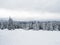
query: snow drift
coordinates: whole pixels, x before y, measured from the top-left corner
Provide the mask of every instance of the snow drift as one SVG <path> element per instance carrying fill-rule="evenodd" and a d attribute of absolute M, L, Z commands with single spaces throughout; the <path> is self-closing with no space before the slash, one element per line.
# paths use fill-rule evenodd
<path fill-rule="evenodd" d="M 58 31 L 40 31 L 42 30 L 38 31 L 33 31 L 29 30 L 31 31 L 26 31 L 21 29 L 17 29 L 13 31 L 11 29 L 10 31 L 6 29 L 4 30 L 0 30 L 0 45 L 60 45 L 60 32 Z"/>

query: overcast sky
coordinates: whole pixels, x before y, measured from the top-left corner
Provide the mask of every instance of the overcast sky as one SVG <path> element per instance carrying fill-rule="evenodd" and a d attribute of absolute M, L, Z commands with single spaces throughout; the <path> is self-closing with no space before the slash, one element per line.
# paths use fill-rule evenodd
<path fill-rule="evenodd" d="M 34 17 L 38 18 L 36 17 L 48 18 L 52 18 L 50 17 L 54 18 L 54 17 L 58 18 L 59 17 L 60 19 L 60 0 L 0 0 L 0 17 L 9 17 L 9 16 L 14 17 L 18 17 L 16 18 L 20 17 L 18 18 L 24 17 L 29 17 L 27 18 L 32 17 L 35 16 Z M 6 16 L 4 16 L 4 15 L 5 15 Z M 32 16 L 32 15 L 33 15 L 33 16 Z"/>

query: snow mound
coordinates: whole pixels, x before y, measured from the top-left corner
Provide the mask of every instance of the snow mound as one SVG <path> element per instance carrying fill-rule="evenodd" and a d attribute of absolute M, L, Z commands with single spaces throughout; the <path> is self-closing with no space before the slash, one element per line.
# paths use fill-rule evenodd
<path fill-rule="evenodd" d="M 60 45 L 60 32 L 58 31 L 41 31 L 43 30 L 38 31 L 34 31 L 30 30 L 31 31 L 26 31 L 22 29 L 18 29 L 11 31 L 13 30 L 4 29 L 6 30 L 0 30 L 0 45 Z"/>

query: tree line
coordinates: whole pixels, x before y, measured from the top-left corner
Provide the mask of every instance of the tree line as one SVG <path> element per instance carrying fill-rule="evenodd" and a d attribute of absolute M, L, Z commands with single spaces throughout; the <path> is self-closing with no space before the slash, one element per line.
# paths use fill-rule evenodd
<path fill-rule="evenodd" d="M 16 30 L 14 29 L 19 29 L 32 30 L 30 29 L 37 30 L 52 30 L 50 31 L 56 30 L 60 31 L 60 21 L 15 21 L 10 18 L 9 19 L 8 21 L 0 21 L 0 29 L 3 29 L 1 30 L 5 29 L 12 30 L 10 29 Z"/>

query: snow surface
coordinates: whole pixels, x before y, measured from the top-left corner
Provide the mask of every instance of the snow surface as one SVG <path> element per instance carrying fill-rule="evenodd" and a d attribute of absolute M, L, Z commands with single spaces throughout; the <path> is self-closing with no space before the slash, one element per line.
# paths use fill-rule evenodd
<path fill-rule="evenodd" d="M 26 31 L 22 29 L 11 30 L 13 31 L 9 30 L 5 29 L 6 30 L 0 30 L 0 45 L 60 45 L 60 32 L 58 31 L 45 31 L 39 30 L 41 31 L 33 31 L 29 30 L 31 31 Z"/>

